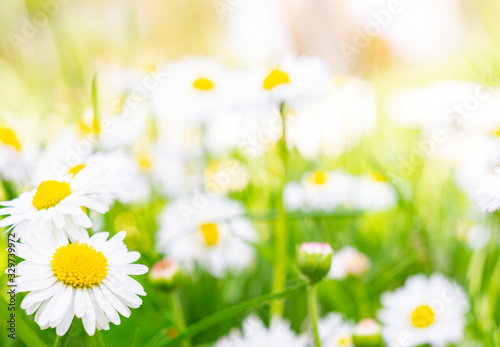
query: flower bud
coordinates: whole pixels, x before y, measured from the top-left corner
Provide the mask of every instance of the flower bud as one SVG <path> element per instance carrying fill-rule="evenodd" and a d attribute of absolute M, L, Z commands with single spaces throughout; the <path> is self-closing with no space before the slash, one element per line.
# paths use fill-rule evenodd
<path fill-rule="evenodd" d="M 162 259 L 154 264 L 149 274 L 150 279 L 152 283 L 165 290 L 170 291 L 175 289 L 181 285 L 183 278 L 179 264 L 177 262 L 167 259 Z"/>
<path fill-rule="evenodd" d="M 359 347 L 377 347 L 382 345 L 381 327 L 374 319 L 368 318 L 364 319 L 358 323 L 353 332 L 353 340 L 354 346 Z"/>
<path fill-rule="evenodd" d="M 297 253 L 297 263 L 300 273 L 305 277 L 312 282 L 316 282 L 319 281 L 325 277 L 329 271 L 331 264 L 331 260 L 333 252 L 332 247 L 328 244 L 313 242 L 310 243 L 302 243 L 299 247 Z"/>

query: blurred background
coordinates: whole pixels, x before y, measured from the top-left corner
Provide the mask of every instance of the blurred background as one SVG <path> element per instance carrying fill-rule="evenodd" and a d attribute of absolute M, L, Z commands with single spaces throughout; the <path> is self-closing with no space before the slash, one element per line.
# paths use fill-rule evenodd
<path fill-rule="evenodd" d="M 374 161 L 393 172 L 399 169 L 401 153 L 410 153 L 421 134 L 401 129 L 388 119 L 385 104 L 390 95 L 409 88 L 424 86 L 446 79 L 477 82 L 497 86 L 500 81 L 498 58 L 500 51 L 500 2 L 495 0 L 198 0 L 86 0 L 53 0 L 37 1 L 2 0 L 0 4 L 0 120 L 14 119 L 22 125 L 18 135 L 25 142 L 47 143 L 69 123 L 77 122 L 91 106 L 91 86 L 94 75 L 100 78 L 113 67 L 127 67 L 144 72 L 155 71 L 162 63 L 190 56 L 216 58 L 229 67 L 273 66 L 288 54 L 320 56 L 336 76 L 355 75 L 374 84 L 377 96 L 378 124 L 371 137 L 360 146 L 335 158 L 317 160 L 326 168 L 346 167 L 357 174 L 377 166 Z M 292 244 L 307 240 L 301 232 L 308 229 L 316 236 L 325 230 L 335 230 L 339 233 L 320 237 L 334 245 L 353 244 L 371 257 L 374 270 L 363 279 L 345 283 L 327 283 L 319 292 L 325 311 L 337 310 L 356 320 L 376 313 L 380 292 L 401 285 L 406 277 L 414 273 L 440 271 L 462 283 L 474 283 L 466 288 L 475 302 L 467 334 L 469 341 L 484 341 L 492 336 L 500 321 L 499 286 L 489 277 L 493 270 L 499 279 L 498 242 L 485 251 L 470 250 L 460 238 L 459 226 L 464 224 L 463 218 L 473 204 L 453 182 L 451 169 L 439 161 L 415 169 L 408 182 L 392 182 L 406 198 L 393 210 L 360 218 L 295 221 L 291 223 Z M 183 298 L 187 323 L 192 323 L 226 306 L 270 291 L 272 252 L 261 245 L 259 262 L 253 269 L 264 277 L 257 280 L 250 274 L 225 279 L 223 284 L 202 274 L 186 287 Z M 151 250 L 156 227 L 154 218 L 164 202 L 153 201 L 154 208 L 115 206 L 105 222 L 107 229 L 127 230 L 131 248 L 140 250 L 149 267 L 159 258 Z M 105 340 L 126 344 L 129 338 L 126 333 L 133 330 L 137 344 L 147 343 L 161 328 L 172 326 L 173 318 L 164 309 L 162 300 L 148 282 L 146 303 L 132 318 L 103 335 Z M 273 185 L 249 164 L 252 186 L 233 196 L 260 210 L 273 204 L 266 200 Z M 295 298 L 286 311 L 294 329 L 299 330 L 306 315 L 303 298 Z M 237 323 L 227 322 L 225 326 L 204 333 L 194 339 L 194 345 L 207 346 Z M 296 160 L 291 171 L 294 178 L 318 163 Z M 86 337 L 78 342 L 82 345 L 94 345 L 96 340 Z M 145 239 L 138 235 L 146 229 L 152 237 Z M 38 333 L 38 327 L 27 317 L 28 324 Z M 41 340 L 51 341 L 53 336 L 47 333 Z M 140 333 L 135 322 L 142 321 Z M 101 97 L 108 92 L 100 89 Z M 81 329 L 73 333 L 83 335 Z M 154 319 L 158 324 L 148 324 Z"/>

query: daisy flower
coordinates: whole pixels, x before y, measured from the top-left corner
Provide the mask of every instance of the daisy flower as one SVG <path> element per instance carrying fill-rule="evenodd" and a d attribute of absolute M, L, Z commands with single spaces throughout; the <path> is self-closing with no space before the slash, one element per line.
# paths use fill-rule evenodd
<path fill-rule="evenodd" d="M 290 144 L 296 147 L 303 157 L 309 159 L 316 159 L 320 154 L 333 155 L 338 155 L 358 144 L 362 138 L 373 131 L 377 124 L 377 102 L 375 89 L 372 84 L 356 77 L 346 76 L 336 76 L 330 84 L 328 89 L 327 96 L 324 100 L 302 103 L 294 109 L 294 118 L 287 123 L 287 139 Z M 363 100 L 362 104 L 358 100 Z"/>
<path fill-rule="evenodd" d="M 290 347 L 305 347 L 310 345 L 309 338 L 307 335 L 297 335 L 290 327 L 289 323 L 276 317 L 272 318 L 268 329 L 258 317 L 251 315 L 245 319 L 242 325 L 242 333 L 237 329 L 231 331 L 229 335 L 218 340 L 215 345 L 217 347 L 232 347 L 236 346 L 243 347 L 260 347 L 262 346 L 277 347 L 285 346 Z"/>
<path fill-rule="evenodd" d="M 481 224 L 475 224 L 469 221 L 462 221 L 458 223 L 456 235 L 458 239 L 467 245 L 470 249 L 475 250 L 479 250 L 484 248 L 489 242 L 491 238 L 491 233 L 490 228 L 485 225 Z"/>
<path fill-rule="evenodd" d="M 116 150 L 108 153 L 97 152 L 75 161 L 71 161 L 70 165 L 59 163 L 54 165 L 48 170 L 47 166 L 42 166 L 34 181 L 35 185 L 39 185 L 41 181 L 50 179 L 69 182 L 80 176 L 80 174 L 84 168 L 91 171 L 100 171 L 99 180 L 102 186 L 102 191 L 112 196 L 117 200 L 123 203 L 127 203 L 143 201 L 149 196 L 151 190 L 147 178 L 142 172 L 148 170 L 150 164 L 147 157 L 138 156 L 137 158 L 133 158 L 127 154 L 122 150 Z"/>
<path fill-rule="evenodd" d="M 221 277 L 228 271 L 240 271 L 250 266 L 255 258 L 255 251 L 250 243 L 257 241 L 257 233 L 252 224 L 243 216 L 245 211 L 243 206 L 238 202 L 223 197 L 210 199 L 203 197 L 195 197 L 191 199 L 178 199 L 166 207 L 160 218 L 160 229 L 158 233 L 158 244 L 161 252 L 171 259 L 177 261 L 188 271 L 193 271 L 196 264 L 204 268 L 215 277 Z"/>
<path fill-rule="evenodd" d="M 320 59 L 316 57 L 300 56 L 302 57 L 287 56 L 277 65 L 267 69 L 259 69 L 250 72 L 246 82 L 249 84 L 240 91 L 247 95 L 248 100 L 256 102 L 258 104 L 265 104 L 272 105 L 276 107 L 285 102 L 292 104 L 299 103 L 307 100 L 321 99 L 326 97 L 327 87 L 331 77 L 328 66 Z"/>
<path fill-rule="evenodd" d="M 320 338 L 322 342 L 322 346 L 327 347 L 353 347 L 353 337 L 352 337 L 354 326 L 351 322 L 344 321 L 341 315 L 337 313 L 331 313 L 319 320 L 318 327 Z"/>
<path fill-rule="evenodd" d="M 17 240 L 26 241 L 36 234 L 41 234 L 57 242 L 66 242 L 68 237 L 72 241 L 76 241 L 87 236 L 86 228 L 92 227 L 92 222 L 81 207 L 84 207 L 102 214 L 107 212 L 114 198 L 108 191 L 107 184 L 103 184 L 100 179 L 102 171 L 97 168 L 83 168 L 79 174 L 68 182 L 52 180 L 43 181 L 32 191 L 22 193 L 18 198 L 0 203 L 4 208 L 0 209 L 0 215 L 9 215 L 0 221 L 0 227 L 10 226 L 10 230 L 14 232 Z"/>
<path fill-rule="evenodd" d="M 355 189 L 353 192 L 352 203 L 356 209 L 367 211 L 380 211 L 388 209 L 392 207 L 396 204 L 398 199 L 396 191 L 393 186 L 386 181 L 385 177 L 379 174 L 374 174 L 372 175 L 364 175 L 356 179 L 355 184 Z"/>
<path fill-rule="evenodd" d="M 53 242 L 43 237 L 37 237 L 36 247 L 21 243 L 16 245 L 17 255 L 25 260 L 17 264 L 16 273 L 20 275 L 16 279 L 18 292 L 29 292 L 20 305 L 30 315 L 36 312 L 35 321 L 42 329 L 55 328 L 57 335 L 65 335 L 75 317 L 81 318 L 86 332 L 92 336 L 97 330 L 109 330 L 109 321 L 116 325 L 120 324 L 120 314 L 128 318 L 131 313 L 130 308 L 138 308 L 143 302 L 137 295 L 146 295 L 141 285 L 129 276 L 145 274 L 148 270 L 146 266 L 134 263 L 141 255 L 137 252 L 129 252 L 124 242 L 125 232 L 121 231 L 107 241 L 109 233 L 102 232 L 73 243 L 61 242 Z"/>
<path fill-rule="evenodd" d="M 484 211 L 493 212 L 500 208 L 500 166 L 499 168 L 494 169 L 494 173 L 486 176 L 478 182 L 476 192 L 479 198 L 479 204 L 480 208 Z"/>
<path fill-rule="evenodd" d="M 211 59 L 191 58 L 164 65 L 160 70 L 161 75 L 169 77 L 152 93 L 151 99 L 153 111 L 159 119 L 179 118 L 194 125 L 202 125 L 216 114 L 226 108 L 233 88 L 231 82 L 231 72 L 219 63 Z"/>
<path fill-rule="evenodd" d="M 381 297 L 382 307 L 378 313 L 379 319 L 383 325 L 383 335 L 385 342 L 389 345 L 396 343 L 402 346 L 415 346 L 426 344 L 433 346 L 444 346 L 450 343 L 456 344 L 462 340 L 466 321 L 465 315 L 469 309 L 469 302 L 465 292 L 459 285 L 439 274 L 434 274 L 428 278 L 423 275 L 416 275 L 407 279 L 404 286 L 392 292 L 383 293 Z"/>
<path fill-rule="evenodd" d="M 37 151 L 31 146 L 25 146 L 21 141 L 16 131 L 12 128 L 0 123 L 0 178 L 11 182 L 20 183 L 26 182 L 34 164 L 36 159 Z"/>
<path fill-rule="evenodd" d="M 345 246 L 335 253 L 332 258 L 330 271 L 329 272 L 328 277 L 334 279 L 341 280 L 345 278 L 350 275 L 355 276 L 359 276 L 369 270 L 371 266 L 371 262 L 369 258 L 364 254 L 354 248 L 350 246 Z"/>
<path fill-rule="evenodd" d="M 305 173 L 300 183 L 294 182 L 287 184 L 284 191 L 284 200 L 287 207 L 291 210 L 296 210 L 298 209 L 306 211 L 331 211 L 341 205 L 348 200 L 348 197 L 352 195 L 353 182 L 353 176 L 339 171 L 328 172 L 320 170 Z"/>

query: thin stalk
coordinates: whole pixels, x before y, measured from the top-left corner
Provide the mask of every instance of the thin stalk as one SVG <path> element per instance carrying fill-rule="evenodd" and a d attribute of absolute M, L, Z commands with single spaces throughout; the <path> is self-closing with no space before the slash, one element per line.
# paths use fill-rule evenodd
<path fill-rule="evenodd" d="M 286 140 L 286 118 L 284 110 L 284 105 L 282 102 L 280 110 L 282 121 L 282 137 L 280 141 L 280 156 L 282 161 L 283 169 L 282 181 L 278 193 L 277 205 L 278 217 L 276 225 L 275 240 L 275 254 L 276 258 L 274 271 L 273 284 L 273 291 L 279 291 L 286 287 L 286 272 L 288 256 L 287 251 L 288 239 L 287 214 L 284 206 L 283 195 L 283 191 L 287 182 L 288 150 Z M 271 310 L 271 314 L 279 317 L 283 315 L 284 308 L 284 304 L 283 300 L 276 300 L 272 305 Z"/>
<path fill-rule="evenodd" d="M 154 338 L 154 345 L 175 346 L 181 341 L 187 338 L 194 336 L 203 331 L 219 323 L 226 321 L 239 315 L 249 310 L 258 308 L 268 304 L 274 300 L 281 299 L 305 288 L 309 283 L 305 282 L 287 288 L 277 292 L 272 292 L 264 295 L 227 308 L 219 311 L 206 318 L 199 321 L 188 327 L 185 331 L 180 333 L 174 338 L 163 343 Z M 162 331 L 162 335 L 166 337 L 166 336 Z M 151 341 L 148 345 L 152 345 Z"/>
<path fill-rule="evenodd" d="M 69 339 L 69 335 L 71 330 L 73 326 L 73 322 L 72 322 L 67 332 L 62 336 L 57 335 L 54 345 L 54 347 L 65 347 L 67 344 Z"/>
<path fill-rule="evenodd" d="M 170 295 L 172 307 L 176 322 L 178 331 L 180 333 L 182 333 L 186 331 L 186 326 L 184 314 L 178 291 L 172 291 Z M 183 340 L 183 346 L 185 347 L 189 347 L 192 345 L 191 344 L 188 338 L 187 338 Z"/>
<path fill-rule="evenodd" d="M 314 347 L 321 347 L 321 343 L 318 330 L 318 310 L 317 297 L 316 284 L 311 284 L 308 289 L 307 297 L 308 303 L 308 307 L 309 315 L 311 322 L 311 328 L 314 339 Z"/>

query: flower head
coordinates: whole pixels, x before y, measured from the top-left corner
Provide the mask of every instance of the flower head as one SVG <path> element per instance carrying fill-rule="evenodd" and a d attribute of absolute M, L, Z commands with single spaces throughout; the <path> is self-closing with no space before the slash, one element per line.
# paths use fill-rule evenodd
<path fill-rule="evenodd" d="M 427 343 L 433 345 L 441 346 L 451 343 L 459 343 L 463 337 L 465 322 L 465 315 L 469 308 L 469 302 L 463 288 L 439 274 L 434 274 L 428 278 L 423 275 L 416 275 L 407 279 L 404 286 L 392 292 L 386 292 L 381 297 L 382 308 L 378 313 L 378 317 L 383 325 L 383 336 L 386 344 L 399 343 L 403 346 L 415 346 Z M 403 333 L 406 337 L 404 341 L 399 338 Z"/>
<path fill-rule="evenodd" d="M 96 329 L 109 329 L 109 322 L 120 324 L 119 313 L 125 317 L 130 317 L 130 308 L 138 308 L 143 301 L 137 295 L 146 295 L 141 285 L 128 276 L 145 274 L 148 270 L 146 266 L 134 263 L 141 255 L 136 252 L 129 252 L 123 241 L 126 233 L 122 231 L 107 241 L 109 234 L 105 232 L 98 233 L 74 243 L 59 242 L 36 236 L 36 246 L 23 243 L 16 246 L 19 257 L 26 259 L 17 265 L 17 272 L 19 276 L 16 280 L 18 292 L 29 292 L 20 305 L 29 314 L 35 313 L 35 320 L 43 330 L 49 327 L 55 328 L 58 335 L 65 334 L 74 318 L 82 318 L 84 328 L 89 335 L 93 335 Z"/>
<path fill-rule="evenodd" d="M 331 265 L 331 261 L 333 252 L 332 247 L 328 244 L 313 242 L 309 243 L 303 243 L 299 246 L 297 254 L 297 263 L 299 270 L 303 276 L 313 282 L 318 281 L 325 277 L 329 270 Z"/>

